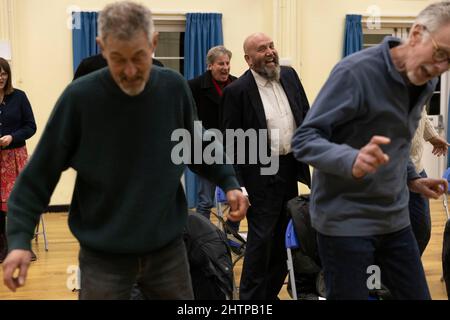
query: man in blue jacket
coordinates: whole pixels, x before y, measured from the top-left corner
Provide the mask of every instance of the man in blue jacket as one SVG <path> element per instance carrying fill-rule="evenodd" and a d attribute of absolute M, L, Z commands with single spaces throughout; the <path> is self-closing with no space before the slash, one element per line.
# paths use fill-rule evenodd
<path fill-rule="evenodd" d="M 328 299 L 367 299 L 369 290 L 377 288 L 381 280 L 390 290 L 395 299 L 430 299 L 429 293 L 417 245 L 411 230 L 408 209 L 408 189 L 436 199 L 447 190 L 447 180 L 421 178 L 415 171 L 409 156 L 410 147 L 423 107 L 435 88 L 437 77 L 449 69 L 450 49 L 450 2 L 443 2 L 431 5 L 421 12 L 413 25 L 408 39 L 403 44 L 399 39 L 387 37 L 382 44 L 347 57 L 336 65 L 303 123 L 294 136 L 292 144 L 296 158 L 314 167 L 310 209 L 313 227 L 318 230 L 318 247 L 324 270 Z"/>

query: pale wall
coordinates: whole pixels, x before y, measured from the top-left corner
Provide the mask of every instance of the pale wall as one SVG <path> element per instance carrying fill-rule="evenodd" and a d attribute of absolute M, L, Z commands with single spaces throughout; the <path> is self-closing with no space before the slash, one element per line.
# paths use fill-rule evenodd
<path fill-rule="evenodd" d="M 321 87 L 326 80 L 332 68 L 342 57 L 345 22 L 345 14 L 359 14 L 366 15 L 369 7 L 376 4 L 381 10 L 381 15 L 412 16 L 416 16 L 421 10 L 434 1 L 422 0 L 300 0 L 299 14 L 301 33 L 299 44 L 300 48 L 301 70 L 301 74 L 310 102 L 314 100 Z"/>
<path fill-rule="evenodd" d="M 71 81 L 72 73 L 71 31 L 66 27 L 68 16 L 66 9 L 73 4 L 84 10 L 99 10 L 110 0 L 13 0 L 16 6 L 16 20 L 15 27 L 18 34 L 18 51 L 14 52 L 15 78 L 17 86 L 27 92 L 32 103 L 38 126 L 38 132 L 29 142 L 29 150 L 33 150 L 57 98 L 67 84 Z M 297 0 L 299 36 L 298 46 L 299 58 L 292 63 L 298 67 L 307 95 L 312 103 L 332 68 L 341 58 L 344 33 L 345 15 L 351 13 L 366 14 L 369 6 L 374 5 L 379 6 L 383 15 L 396 15 L 413 16 L 432 1 L 424 0 Z M 273 11 L 275 0 L 156 0 L 142 2 L 157 12 L 223 12 L 223 21 L 225 45 L 235 53 L 232 62 L 232 73 L 239 75 L 247 68 L 243 59 L 242 44 L 245 37 L 252 32 L 261 31 L 273 35 Z M 74 173 L 65 173 L 52 198 L 52 204 L 66 204 L 70 201 L 74 177 Z M 279 3 L 296 0 L 278 0 Z"/>
<path fill-rule="evenodd" d="M 342 58 L 345 24 L 345 14 L 354 14 L 369 15 L 368 11 L 369 7 L 375 5 L 379 7 L 382 15 L 401 16 L 414 16 L 429 4 L 435 1 L 423 0 L 300 0 L 297 4 L 300 33 L 298 44 L 299 61 L 294 61 L 294 65 L 299 66 L 299 72 L 309 100 L 310 104 L 313 104 L 314 100 L 335 64 Z M 300 188 L 301 193 L 308 193 L 309 189 L 305 185 L 301 185 Z"/>
<path fill-rule="evenodd" d="M 66 9 L 72 6 L 77 6 L 84 11 L 101 9 L 105 4 L 114 1 L 102 0 L 14 0 L 16 20 L 15 25 L 17 33 L 17 50 L 13 56 L 15 68 L 14 75 L 16 86 L 26 91 L 32 104 L 38 127 L 37 134 L 28 141 L 29 152 L 33 151 L 51 111 L 58 97 L 63 90 L 73 77 L 72 66 L 72 53 L 71 30 L 66 27 L 69 16 Z M 235 53 L 232 62 L 232 73 L 239 75 L 247 68 L 243 57 L 242 44 L 245 36 L 257 31 L 271 33 L 273 24 L 271 16 L 272 0 L 229 0 L 225 1 L 217 0 L 155 0 L 140 2 L 148 5 L 155 13 L 162 12 L 219 12 L 223 14 L 224 43 Z M 69 204 L 71 197 L 75 175 L 73 171 L 67 171 L 63 176 L 51 200 L 51 204 Z"/>

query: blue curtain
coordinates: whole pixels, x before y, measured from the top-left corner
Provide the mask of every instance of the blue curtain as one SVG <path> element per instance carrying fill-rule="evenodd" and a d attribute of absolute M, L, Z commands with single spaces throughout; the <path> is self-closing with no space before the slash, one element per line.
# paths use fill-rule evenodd
<path fill-rule="evenodd" d="M 186 25 L 184 51 L 184 77 L 189 80 L 198 76 L 206 71 L 206 54 L 210 48 L 219 45 L 223 45 L 222 14 L 214 13 L 188 13 L 186 16 Z M 185 173 L 185 183 L 188 206 L 190 208 L 196 207 L 197 203 L 197 189 L 196 176 L 188 168 Z"/>
<path fill-rule="evenodd" d="M 75 71 L 82 60 L 87 57 L 100 53 L 100 49 L 96 43 L 97 29 L 97 24 L 98 12 L 72 12 L 73 25 L 72 32 L 73 56 L 73 69 L 75 73 Z"/>
<path fill-rule="evenodd" d="M 361 24 L 362 16 L 360 15 L 346 15 L 345 37 L 344 50 L 343 56 L 345 57 L 349 55 L 358 51 L 362 50 L 363 46 L 363 42 L 362 23 Z"/>

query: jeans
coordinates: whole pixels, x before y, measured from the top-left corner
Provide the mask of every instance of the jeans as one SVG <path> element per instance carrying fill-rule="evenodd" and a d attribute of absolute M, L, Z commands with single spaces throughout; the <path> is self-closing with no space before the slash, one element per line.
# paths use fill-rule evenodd
<path fill-rule="evenodd" d="M 410 218 L 412 230 L 418 245 L 419 249 L 420 255 L 422 255 L 426 248 L 431 236 L 431 222 L 429 200 L 422 195 L 417 193 L 410 192 L 409 207 Z M 420 174 L 421 177 L 427 177 L 425 170 L 423 170 Z"/>
<path fill-rule="evenodd" d="M 81 275 L 81 286 L 79 300 L 129 300 L 133 286 L 137 282 L 144 296 L 149 299 L 193 300 L 194 298 L 191 280 L 189 272 L 189 266 L 185 246 L 182 238 L 178 238 L 165 247 L 151 253 L 139 255 L 112 254 L 97 252 L 81 246 L 79 254 L 79 259 Z"/>
<path fill-rule="evenodd" d="M 216 185 L 201 176 L 197 176 L 198 188 L 198 197 L 197 212 L 205 217 L 209 220 L 210 216 L 211 208 L 215 207 L 215 199 Z M 240 224 L 239 222 L 235 222 L 227 220 L 226 222 L 229 227 L 234 231 L 238 232 Z"/>
<path fill-rule="evenodd" d="M 381 235 L 360 237 L 346 237 L 328 236 L 318 233 L 318 248 L 324 271 L 325 279 L 327 300 L 369 300 L 369 284 L 372 284 L 373 277 L 376 273 L 368 267 L 376 265 L 380 268 L 380 281 L 390 290 L 393 299 L 408 300 L 431 300 L 418 248 L 410 226 L 394 233 Z"/>

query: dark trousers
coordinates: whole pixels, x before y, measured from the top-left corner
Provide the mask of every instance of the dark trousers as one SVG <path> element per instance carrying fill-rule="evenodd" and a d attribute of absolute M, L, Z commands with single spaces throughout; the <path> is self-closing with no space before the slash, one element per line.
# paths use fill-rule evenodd
<path fill-rule="evenodd" d="M 96 252 L 82 247 L 79 254 L 79 259 L 81 275 L 80 291 L 79 300 L 130 300 L 133 285 L 137 282 L 140 289 L 146 298 L 151 299 L 191 300 L 194 298 L 185 246 L 183 240 L 180 238 L 160 250 L 142 256 L 134 255 L 108 254 Z"/>
<path fill-rule="evenodd" d="M 431 236 L 431 220 L 430 213 L 429 200 L 422 195 L 414 192 L 410 192 L 409 207 L 410 218 L 412 230 L 418 245 L 419 249 L 420 255 L 422 255 L 426 248 Z M 423 177 L 427 177 L 425 170 L 424 170 L 419 174 Z"/>
<path fill-rule="evenodd" d="M 241 300 L 272 300 L 277 299 L 278 294 L 282 287 L 287 275 L 286 250 L 284 241 L 288 220 L 286 209 L 286 202 L 298 195 L 298 189 L 295 172 L 295 161 L 292 155 L 280 156 L 279 173 L 270 177 L 267 184 L 257 192 L 249 192 L 251 206 L 247 214 L 248 226 L 247 243 L 239 291 Z"/>
<path fill-rule="evenodd" d="M 0 264 L 6 258 L 8 251 L 8 247 L 6 235 L 6 212 L 0 211 Z"/>
<path fill-rule="evenodd" d="M 216 185 L 208 180 L 198 175 L 197 174 L 198 196 L 198 202 L 196 210 L 197 212 L 205 217 L 210 221 L 210 214 L 211 210 L 215 205 L 215 199 Z M 233 230 L 237 232 L 239 231 L 240 222 L 234 222 L 230 220 L 225 221 L 229 227 Z"/>
<path fill-rule="evenodd" d="M 369 300 L 369 284 L 373 283 L 370 278 L 374 275 L 374 271 L 368 268 L 375 265 L 379 267 L 380 273 L 380 280 L 391 292 L 393 299 L 410 300 L 427 300 L 431 299 L 418 249 L 410 226 L 397 232 L 383 235 L 360 237 L 346 237 L 328 236 L 318 233 L 318 247 L 324 271 L 327 300 Z"/>

